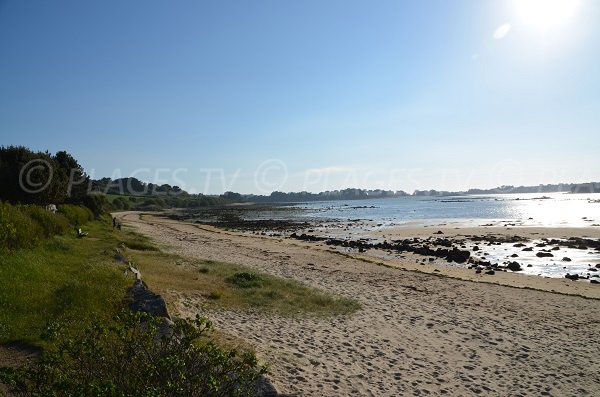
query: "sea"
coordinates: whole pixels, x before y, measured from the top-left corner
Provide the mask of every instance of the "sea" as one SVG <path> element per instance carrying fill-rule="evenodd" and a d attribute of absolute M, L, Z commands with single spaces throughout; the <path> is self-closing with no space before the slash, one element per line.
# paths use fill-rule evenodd
<path fill-rule="evenodd" d="M 292 217 L 318 219 L 335 219 L 342 220 L 353 219 L 368 220 L 385 227 L 420 223 L 433 223 L 437 221 L 458 221 L 465 225 L 480 226 L 484 220 L 501 220 L 525 226 L 554 227 L 600 227 L 600 193 L 590 194 L 579 194 L 561 193 L 543 194 L 505 194 L 438 197 L 420 197 L 414 196 L 343 201 L 329 201 L 302 203 L 294 207 L 304 210 L 293 213 Z"/>
<path fill-rule="evenodd" d="M 589 237 L 589 230 L 600 229 L 600 193 L 587 194 L 554 193 L 550 194 L 508 194 L 441 197 L 417 197 L 413 196 L 393 198 L 301 203 L 292 205 L 299 211 L 266 215 L 271 218 L 278 215 L 293 220 L 311 220 L 315 234 L 328 235 L 338 238 L 361 239 L 372 242 L 383 241 L 387 229 L 418 226 L 429 227 L 449 227 L 500 226 L 513 229 L 518 235 L 518 227 L 583 228 L 580 237 Z M 546 277 L 561 278 L 568 274 L 577 274 L 585 280 L 600 280 L 600 251 L 563 247 L 553 252 L 553 258 L 540 258 L 535 255 L 541 248 L 537 248 L 533 251 L 526 251 L 511 244 L 499 244 L 486 247 L 473 256 L 496 263 L 505 264 L 516 259 L 523 267 L 522 273 Z M 535 239 L 528 244 L 533 247 L 546 243 L 541 239 Z M 472 249 L 474 244 L 467 243 L 467 248 Z M 449 265 L 440 261 L 439 265 Z"/>

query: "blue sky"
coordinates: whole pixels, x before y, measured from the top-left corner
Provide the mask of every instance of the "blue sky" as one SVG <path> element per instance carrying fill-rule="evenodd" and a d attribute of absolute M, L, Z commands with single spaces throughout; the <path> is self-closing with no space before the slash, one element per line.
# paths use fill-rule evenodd
<path fill-rule="evenodd" d="M 543 29 L 521 14 L 514 1 L 212 1 L 0 1 L 0 145 L 20 144 L 39 150 L 69 150 L 94 177 L 134 175 L 144 180 L 177 184 L 192 192 L 219 193 L 229 190 L 251 193 L 268 193 L 272 190 L 313 191 L 351 187 L 413 190 L 431 188 L 453 190 L 477 187 L 600 180 L 600 1 L 581 0 L 575 13 L 559 24 Z"/>

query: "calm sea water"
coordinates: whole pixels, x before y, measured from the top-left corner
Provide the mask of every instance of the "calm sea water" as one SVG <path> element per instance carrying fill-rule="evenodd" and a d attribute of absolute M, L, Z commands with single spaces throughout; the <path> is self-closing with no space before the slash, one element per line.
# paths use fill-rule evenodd
<path fill-rule="evenodd" d="M 518 222 L 523 225 L 532 226 L 563 227 L 580 227 L 600 224 L 600 193 L 592 194 L 578 194 L 557 193 L 553 194 L 509 194 L 476 196 L 430 197 L 408 197 L 346 201 L 334 201 L 299 204 L 297 207 L 305 210 L 297 212 L 295 216 L 308 218 L 345 220 L 352 219 L 369 220 L 386 226 L 399 225 L 417 221 L 450 220 L 471 221 L 475 224 L 481 224 L 481 220 L 502 220 Z"/>
<path fill-rule="evenodd" d="M 353 223 L 340 222 L 338 227 L 316 227 L 315 232 L 340 238 L 353 238 L 362 237 L 372 241 L 377 241 L 383 239 L 370 234 L 375 230 L 385 231 L 386 227 L 400 227 L 404 225 L 428 225 L 477 226 L 489 224 L 499 224 L 523 226 L 562 227 L 588 227 L 600 229 L 600 194 L 558 194 L 527 194 L 472 196 L 438 198 L 428 197 L 410 197 L 340 202 L 318 202 L 299 205 L 304 211 L 297 211 L 293 217 L 338 221 L 359 220 L 363 222 Z M 600 272 L 594 272 L 596 264 L 600 264 L 600 254 L 596 251 L 574 249 L 562 247 L 557 251 L 553 251 L 554 258 L 540 258 L 535 255 L 538 250 L 526 252 L 510 243 L 491 246 L 486 246 L 473 256 L 499 263 L 515 260 L 511 255 L 516 254 L 523 269 L 522 273 L 547 277 L 563 277 L 568 273 L 588 277 L 598 277 Z M 528 244 L 532 246 L 543 241 L 534 240 Z M 474 243 L 467 243 L 471 250 Z M 562 258 L 569 258 L 568 263 Z"/>

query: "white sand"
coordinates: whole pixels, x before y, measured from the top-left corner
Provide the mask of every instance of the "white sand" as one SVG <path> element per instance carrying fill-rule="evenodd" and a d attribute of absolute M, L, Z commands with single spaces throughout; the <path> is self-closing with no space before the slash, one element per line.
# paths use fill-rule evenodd
<path fill-rule="evenodd" d="M 184 256 L 238 263 L 278 276 L 292 278 L 322 289 L 357 299 L 364 307 L 352 316 L 325 319 L 287 318 L 256 312 L 216 310 L 204 312 L 219 328 L 254 345 L 259 355 L 272 365 L 270 378 L 280 393 L 305 396 L 492 395 L 600 396 L 600 300 L 493 284 L 489 282 L 599 297 L 600 285 L 504 273 L 474 282 L 387 267 L 331 252 L 328 247 L 274 238 L 245 236 L 208 227 L 174 222 L 128 212 L 117 214 L 126 224 L 149 236 L 170 251 Z M 166 297 L 179 309 L 179 315 L 191 316 L 200 311 L 200 298 L 175 292 Z M 471 270 L 437 266 L 453 277 L 475 278 Z M 396 260 L 390 264 L 407 269 L 434 271 L 434 266 L 421 266 Z"/>

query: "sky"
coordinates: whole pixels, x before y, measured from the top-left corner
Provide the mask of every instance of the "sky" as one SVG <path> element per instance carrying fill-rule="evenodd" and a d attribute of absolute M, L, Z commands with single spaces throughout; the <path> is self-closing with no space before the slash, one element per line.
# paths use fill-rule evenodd
<path fill-rule="evenodd" d="M 175 184 L 193 193 L 218 194 L 227 191 L 268 194 L 272 191 L 324 191 L 351 187 L 412 191 L 416 189 L 461 190 L 474 187 L 600 181 L 600 1 L 588 0 L 542 0 L 270 1 L 79 1 L 0 0 L 0 145 L 23 145 L 35 150 L 70 151 L 93 178 L 134 176 L 147 182 Z"/>

